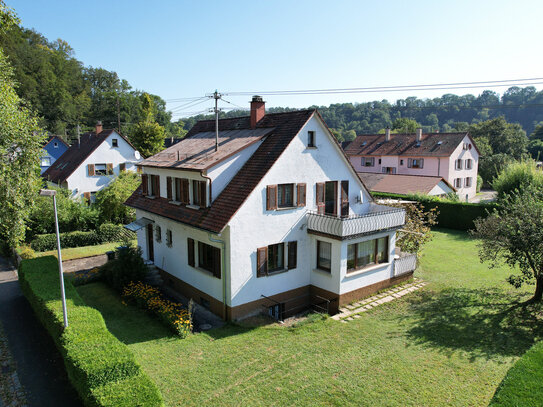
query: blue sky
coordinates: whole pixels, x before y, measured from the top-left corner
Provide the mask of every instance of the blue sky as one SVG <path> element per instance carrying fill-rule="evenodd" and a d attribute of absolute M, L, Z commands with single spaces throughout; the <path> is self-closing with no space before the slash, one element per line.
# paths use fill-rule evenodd
<path fill-rule="evenodd" d="M 543 55 L 541 51 L 543 3 L 539 0 L 527 1 L 476 0 L 430 1 L 292 1 L 152 1 L 6 0 L 7 4 L 15 9 L 25 27 L 36 29 L 51 40 L 62 38 L 74 48 L 76 57 L 85 64 L 115 71 L 135 88 L 156 94 L 167 100 L 204 95 L 217 89 L 221 92 L 340 88 L 462 82 L 543 77 Z M 449 91 L 440 91 L 290 96 L 266 96 L 267 105 L 300 107 L 334 103 L 403 98 L 408 96 L 433 97 Z M 232 96 L 227 99 L 244 107 L 248 106 L 249 96 Z M 208 101 L 184 112 L 201 110 L 212 105 Z M 481 89 L 451 91 L 451 93 L 479 93 Z M 180 102 L 167 105 L 173 109 Z"/>

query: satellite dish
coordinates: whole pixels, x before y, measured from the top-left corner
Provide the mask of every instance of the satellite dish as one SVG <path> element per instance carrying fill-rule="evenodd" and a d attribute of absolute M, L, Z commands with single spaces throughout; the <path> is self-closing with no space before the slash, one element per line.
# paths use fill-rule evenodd
<path fill-rule="evenodd" d="M 136 160 L 138 160 L 142 157 L 141 156 L 139 152 L 140 151 L 135 151 L 134 154 Z"/>

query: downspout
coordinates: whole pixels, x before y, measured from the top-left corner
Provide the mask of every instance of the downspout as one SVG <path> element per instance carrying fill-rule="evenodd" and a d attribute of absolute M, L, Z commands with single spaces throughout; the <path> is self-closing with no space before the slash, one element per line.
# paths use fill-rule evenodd
<path fill-rule="evenodd" d="M 212 198 L 212 178 L 204 174 L 204 171 L 201 171 L 201 176 L 204 178 L 209 180 L 209 206 L 211 206 Z M 206 205 L 207 207 L 207 202 Z"/>
<path fill-rule="evenodd" d="M 227 320 L 227 307 L 226 288 L 226 284 L 227 278 L 226 274 L 225 241 L 223 240 L 214 238 L 210 232 L 208 235 L 208 239 L 212 242 L 216 243 L 221 244 L 221 267 L 222 271 L 221 275 L 223 282 L 223 304 L 224 320 Z M 221 233 L 216 236 L 221 237 Z"/>

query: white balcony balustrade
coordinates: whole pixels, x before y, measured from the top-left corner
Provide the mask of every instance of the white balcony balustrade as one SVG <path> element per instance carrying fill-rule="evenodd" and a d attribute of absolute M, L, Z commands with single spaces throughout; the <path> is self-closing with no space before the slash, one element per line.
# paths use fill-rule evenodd
<path fill-rule="evenodd" d="M 394 260 L 394 277 L 400 276 L 407 273 L 414 271 L 416 268 L 417 258 L 416 254 L 400 253 L 400 257 Z"/>

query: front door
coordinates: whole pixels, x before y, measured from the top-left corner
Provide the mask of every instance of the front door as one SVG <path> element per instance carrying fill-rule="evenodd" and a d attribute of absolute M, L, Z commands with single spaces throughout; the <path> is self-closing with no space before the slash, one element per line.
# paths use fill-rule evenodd
<path fill-rule="evenodd" d="M 155 262 L 154 261 L 154 252 L 153 231 L 153 225 L 148 223 L 147 228 L 147 236 L 148 256 L 148 260 Z"/>

